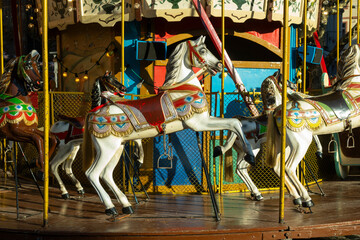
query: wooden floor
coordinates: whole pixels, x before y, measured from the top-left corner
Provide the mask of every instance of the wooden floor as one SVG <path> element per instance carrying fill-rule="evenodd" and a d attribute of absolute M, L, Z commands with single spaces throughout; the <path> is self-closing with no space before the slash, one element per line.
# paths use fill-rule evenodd
<path fill-rule="evenodd" d="M 327 196 L 312 193 L 312 197 L 315 203 L 312 214 L 302 213 L 292 205 L 292 201 L 287 195 L 285 201 L 285 224 L 278 223 L 279 216 L 278 203 L 279 196 L 278 192 L 264 192 L 264 200 L 260 202 L 250 201 L 248 193 L 229 193 L 216 196 L 221 212 L 221 221 L 215 220 L 212 206 L 209 195 L 150 195 L 150 201 L 144 202 L 145 196 L 137 194 L 140 204 L 134 204 L 135 214 L 114 221 L 104 214 L 104 208 L 97 195 L 87 193 L 84 199 L 77 198 L 76 192 L 70 192 L 74 197 L 70 200 L 62 200 L 58 189 L 50 187 L 49 198 L 50 213 L 47 226 L 43 228 L 43 201 L 36 187 L 32 183 L 26 184 L 22 179 L 19 194 L 20 215 L 17 221 L 14 184 L 10 182 L 0 184 L 0 239 L 75 239 L 79 240 L 86 239 L 215 239 L 263 239 L 308 238 L 360 234 L 360 181 L 347 181 L 339 182 L 335 181 L 320 183 Z M 315 185 L 310 188 L 315 192 L 320 192 Z M 121 212 L 121 206 L 117 204 L 117 209 Z M 134 198 L 129 197 L 132 203 Z"/>

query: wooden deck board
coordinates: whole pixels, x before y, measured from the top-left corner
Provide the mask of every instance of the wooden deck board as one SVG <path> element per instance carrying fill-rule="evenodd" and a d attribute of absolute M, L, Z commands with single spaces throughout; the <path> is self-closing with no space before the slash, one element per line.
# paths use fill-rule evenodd
<path fill-rule="evenodd" d="M 8 184 L 0 188 L 0 236 L 16 239 L 36 239 L 40 236 L 44 239 L 117 239 L 124 237 L 128 239 L 216 239 L 220 237 L 228 239 L 273 239 L 321 237 L 360 234 L 360 181 L 346 181 L 342 182 L 332 181 L 320 184 L 327 196 L 312 193 L 312 198 L 315 203 L 312 214 L 299 213 L 292 204 L 292 199 L 287 195 L 285 201 L 285 224 L 278 223 L 279 209 L 278 211 L 279 196 L 278 192 L 263 192 L 264 200 L 260 202 L 249 201 L 249 193 L 229 193 L 221 195 L 216 195 L 221 214 L 221 221 L 217 222 L 214 217 L 213 210 L 209 195 L 192 194 L 184 195 L 150 195 L 151 200 L 144 202 L 145 196 L 141 194 L 137 194 L 140 203 L 134 205 L 135 214 L 113 222 L 104 213 L 104 208 L 96 194 L 86 194 L 84 199 L 78 199 L 76 192 L 69 192 L 74 198 L 70 200 L 61 200 L 59 190 L 55 188 L 50 188 L 49 197 L 49 205 L 50 211 L 47 228 L 42 226 L 43 216 L 43 201 L 35 185 L 23 183 L 19 193 L 20 219 L 16 221 L 15 188 Z M 121 205 L 116 203 L 117 210 L 121 212 Z M 314 192 L 319 192 L 316 186 L 311 186 Z M 129 196 L 130 201 L 134 203 L 134 199 Z"/>

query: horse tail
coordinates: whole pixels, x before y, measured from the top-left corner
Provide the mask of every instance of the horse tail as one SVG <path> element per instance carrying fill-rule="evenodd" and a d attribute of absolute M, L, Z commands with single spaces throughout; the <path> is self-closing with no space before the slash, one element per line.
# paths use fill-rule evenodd
<path fill-rule="evenodd" d="M 83 154 L 83 170 L 86 171 L 91 165 L 94 159 L 94 149 L 90 133 L 89 134 L 88 124 L 89 114 L 88 114 L 85 119 L 84 129 L 83 142 L 82 146 Z"/>
<path fill-rule="evenodd" d="M 279 137 L 279 133 L 277 129 L 276 122 L 274 118 L 273 111 L 269 112 L 267 128 L 266 147 L 266 151 L 265 162 L 268 166 L 272 168 L 275 166 L 277 155 L 278 143 L 280 138 Z"/>

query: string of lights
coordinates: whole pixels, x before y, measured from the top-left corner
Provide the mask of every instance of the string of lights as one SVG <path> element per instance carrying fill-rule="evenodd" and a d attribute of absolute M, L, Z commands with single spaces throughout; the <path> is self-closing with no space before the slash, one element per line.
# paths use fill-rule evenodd
<path fill-rule="evenodd" d="M 83 79 L 86 80 L 90 77 L 88 75 L 91 70 L 96 66 L 100 66 L 100 62 L 104 56 L 111 57 L 114 55 L 117 50 L 117 49 L 114 42 L 110 42 L 110 44 L 106 47 L 104 52 L 95 63 L 91 67 L 86 70 L 78 72 L 73 72 L 75 71 L 70 70 L 70 68 L 64 65 L 63 61 L 56 56 L 55 58 L 60 65 L 62 70 L 63 68 L 64 70 L 62 74 L 63 77 L 68 77 L 69 72 L 75 76 L 75 82 L 79 82 L 80 80 L 79 76 L 84 74 Z"/>

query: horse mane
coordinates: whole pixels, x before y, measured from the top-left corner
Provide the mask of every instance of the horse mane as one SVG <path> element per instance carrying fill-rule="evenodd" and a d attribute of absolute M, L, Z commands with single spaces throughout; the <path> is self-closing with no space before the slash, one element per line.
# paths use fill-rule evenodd
<path fill-rule="evenodd" d="M 6 91 L 11 82 L 13 71 L 14 73 L 14 69 L 18 62 L 19 58 L 11 58 L 13 59 L 9 60 L 5 67 L 4 72 L 5 73 L 1 76 L 0 83 L 0 94 L 4 94 Z"/>
<path fill-rule="evenodd" d="M 337 81 L 334 85 L 334 90 L 340 90 L 345 88 L 351 83 L 352 79 L 353 78 L 347 78 L 350 76 L 354 74 L 354 70 L 358 67 L 360 54 L 359 56 L 359 48 L 354 45 L 353 46 L 344 51 L 338 63 L 337 75 L 336 77 Z"/>
<path fill-rule="evenodd" d="M 178 77 L 180 73 L 180 66 L 187 49 L 186 46 L 186 42 L 182 42 L 182 43 L 177 45 L 177 46 L 170 56 L 169 61 L 166 67 L 166 72 L 165 81 L 163 85 L 164 86 L 169 86 L 173 85 L 175 81 Z"/>
<path fill-rule="evenodd" d="M 102 98 L 101 97 L 101 85 L 100 83 L 101 77 L 98 77 L 95 81 L 93 85 L 92 91 L 91 94 L 92 103 L 91 108 L 92 109 L 101 105 Z"/>

